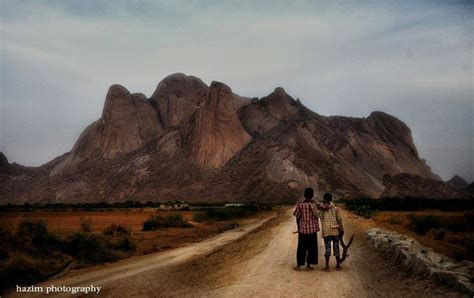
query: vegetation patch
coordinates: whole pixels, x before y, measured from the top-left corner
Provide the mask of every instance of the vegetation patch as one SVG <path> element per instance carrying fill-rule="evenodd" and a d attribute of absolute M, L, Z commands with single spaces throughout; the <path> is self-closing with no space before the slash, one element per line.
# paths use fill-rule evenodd
<path fill-rule="evenodd" d="M 403 222 L 402 221 L 399 217 L 391 217 L 388 219 L 388 223 L 392 225 L 399 225 Z"/>
<path fill-rule="evenodd" d="M 177 214 L 171 214 L 165 217 L 160 216 L 158 215 L 152 216 L 143 223 L 142 231 L 147 231 L 168 228 L 189 228 L 193 226 L 193 225 L 186 221 L 181 214 L 175 213 Z"/>
<path fill-rule="evenodd" d="M 435 229 L 440 227 L 440 218 L 439 216 L 431 215 L 425 215 L 417 216 L 413 214 L 407 216 L 410 222 L 408 226 L 409 229 L 420 235 L 425 235 L 425 233 L 432 229 Z"/>
<path fill-rule="evenodd" d="M 86 226 L 81 223 L 81 230 L 61 238 L 49 231 L 46 223 L 41 220 L 27 220 L 19 223 L 16 231 L 12 232 L 0 229 L 0 293 L 16 285 L 30 285 L 41 281 L 62 271 L 72 262 L 75 268 L 116 260 L 127 256 L 136 249 L 135 242 L 128 230 L 120 226 L 110 227 L 104 231 L 105 235 L 93 233 L 86 227 L 90 226 L 90 220 Z"/>
<path fill-rule="evenodd" d="M 203 211 L 198 212 L 194 213 L 193 218 L 194 222 L 207 222 L 220 221 L 224 221 L 232 219 L 241 218 L 256 214 L 260 210 L 259 206 L 249 205 L 247 206 L 236 207 L 218 208 L 210 208 Z"/>
<path fill-rule="evenodd" d="M 376 199 L 368 198 L 346 199 L 342 199 L 337 202 L 344 203 L 349 210 L 355 210 L 362 205 L 362 209 L 366 209 L 382 211 L 412 211 L 432 209 L 447 211 L 462 211 L 474 209 L 474 200 L 462 199 L 443 199 L 417 198 L 406 197 L 404 198 L 384 198 Z M 473 212 L 471 211 L 465 215 L 473 220 Z"/>

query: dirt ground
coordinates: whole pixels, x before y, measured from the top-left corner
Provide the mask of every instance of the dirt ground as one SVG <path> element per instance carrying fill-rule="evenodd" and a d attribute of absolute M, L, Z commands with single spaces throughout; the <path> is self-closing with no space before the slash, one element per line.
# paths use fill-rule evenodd
<path fill-rule="evenodd" d="M 294 219 L 291 215 L 291 209 L 284 209 L 274 219 L 257 221 L 223 233 L 202 242 L 172 250 L 128 259 L 120 262 L 78 271 L 61 279 L 48 281 L 41 285 L 89 285 L 102 286 L 101 296 L 114 297 L 145 297 L 149 296 L 170 297 L 407 297 L 462 297 L 462 294 L 433 283 L 425 279 L 413 277 L 376 253 L 363 238 L 363 233 L 366 228 L 374 224 L 344 211 L 345 225 L 347 235 L 354 233 L 356 237 L 342 270 L 336 272 L 333 259 L 330 272 L 322 272 L 322 242 L 319 238 L 319 263 L 313 271 L 294 271 L 297 236 L 292 232 L 297 228 Z"/>

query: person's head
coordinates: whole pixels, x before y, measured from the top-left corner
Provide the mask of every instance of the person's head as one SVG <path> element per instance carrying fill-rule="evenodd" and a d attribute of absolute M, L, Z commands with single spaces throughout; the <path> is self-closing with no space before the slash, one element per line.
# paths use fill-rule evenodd
<path fill-rule="evenodd" d="M 330 193 L 325 193 L 323 197 L 323 199 L 324 201 L 330 203 L 328 202 L 332 202 L 332 194 Z"/>
<path fill-rule="evenodd" d="M 314 196 L 314 190 L 311 188 L 306 188 L 304 192 L 305 201 L 306 200 L 311 200 Z"/>

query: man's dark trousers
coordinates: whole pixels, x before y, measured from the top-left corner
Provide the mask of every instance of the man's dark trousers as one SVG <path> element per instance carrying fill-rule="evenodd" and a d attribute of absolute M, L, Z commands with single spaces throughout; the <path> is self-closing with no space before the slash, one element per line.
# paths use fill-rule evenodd
<path fill-rule="evenodd" d="M 297 266 L 304 266 L 306 262 L 306 264 L 314 264 L 314 265 L 318 264 L 318 254 L 317 237 L 317 233 L 304 234 L 298 233 L 297 260 Z"/>

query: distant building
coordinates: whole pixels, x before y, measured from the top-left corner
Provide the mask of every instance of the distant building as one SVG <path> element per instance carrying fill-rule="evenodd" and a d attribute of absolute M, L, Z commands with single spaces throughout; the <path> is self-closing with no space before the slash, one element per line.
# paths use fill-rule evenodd
<path fill-rule="evenodd" d="M 172 210 L 172 206 L 171 206 L 164 204 L 160 204 L 160 205 L 159 209 L 162 210 Z"/>
<path fill-rule="evenodd" d="M 189 204 L 186 204 L 182 203 L 184 204 L 177 203 L 179 204 L 174 204 L 173 207 L 174 210 L 178 210 L 187 209 L 190 207 Z"/>
<path fill-rule="evenodd" d="M 178 210 L 189 209 L 190 207 L 190 205 L 189 204 L 181 203 L 167 204 L 163 203 L 159 205 L 159 210 Z"/>
<path fill-rule="evenodd" d="M 229 203 L 224 205 L 225 208 L 230 207 L 238 207 L 245 206 L 245 204 L 241 203 Z"/>

